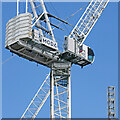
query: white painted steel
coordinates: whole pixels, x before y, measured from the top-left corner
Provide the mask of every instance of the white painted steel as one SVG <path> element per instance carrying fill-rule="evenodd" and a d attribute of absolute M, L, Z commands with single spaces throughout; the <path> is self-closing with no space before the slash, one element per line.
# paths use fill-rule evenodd
<path fill-rule="evenodd" d="M 50 93 L 50 77 L 49 79 L 50 75 L 51 74 L 48 74 L 45 80 L 42 85 L 41 85 L 39 89 L 32 100 L 27 108 L 23 114 L 21 118 L 35 118 L 42 107 L 47 99 Z"/>
<path fill-rule="evenodd" d="M 69 69 L 68 72 L 70 76 L 68 78 L 68 83 L 67 88 L 68 86 L 67 91 L 68 89 L 67 94 L 67 111 L 69 111 L 67 115 L 67 118 L 71 118 L 71 69 Z"/>
<path fill-rule="evenodd" d="M 108 115 L 108 119 L 115 119 L 115 87 L 113 86 L 108 86 L 107 93 L 107 103 Z"/>
<path fill-rule="evenodd" d="M 17 17 L 19 14 L 19 4 L 20 0 L 17 0 Z M 28 0 L 25 1 L 26 5 L 26 14 L 28 11 Z M 22 1 L 21 0 L 21 2 L 22 2 Z"/>
<path fill-rule="evenodd" d="M 26 0 L 26 14 L 28 11 L 28 0 Z"/>
<path fill-rule="evenodd" d="M 35 19 L 38 19 L 38 16 L 34 5 L 33 0 L 30 1 L 30 2 L 32 9 Z M 42 35 L 43 37 L 43 33 L 41 29 L 39 29 L 41 37 Z M 37 25 L 40 26 L 41 26 L 39 22 L 40 21 L 37 21 Z"/>
<path fill-rule="evenodd" d="M 51 35 L 53 41 L 55 41 L 54 35 L 51 27 L 49 19 L 47 13 L 43 0 L 40 0 L 41 4 L 45 17 L 48 27 L 49 31 L 50 31 L 50 35 Z"/>
<path fill-rule="evenodd" d="M 48 16 L 48 14 L 45 7 L 43 0 L 37 0 L 39 4 L 39 1 L 43 10 L 42 16 L 43 14 L 45 16 L 45 20 L 47 24 L 49 30 L 49 34 L 48 37 L 50 35 L 53 41 L 55 41 L 55 38 L 52 30 Z M 42 17 L 41 14 L 39 18 L 38 16 L 33 2 L 36 0 L 31 0 L 31 6 L 34 14 L 36 18 L 36 22 L 32 25 L 34 26 L 37 21 L 38 26 L 41 26 L 41 25 L 42 24 L 38 23 L 39 19 Z M 41 35 L 43 36 L 42 32 Z M 44 26 L 42 26 L 42 27 L 43 27 Z"/>
<path fill-rule="evenodd" d="M 17 0 L 17 17 L 19 14 L 19 0 Z"/>
<path fill-rule="evenodd" d="M 39 20 L 43 15 L 45 13 L 42 13 L 36 20 L 32 26 L 32 27 L 35 26 L 36 22 L 37 24 Z"/>
<path fill-rule="evenodd" d="M 80 18 L 78 22 L 72 31 L 69 36 L 70 38 L 74 38 L 75 40 L 79 42 L 79 46 L 81 46 L 92 29 L 100 16 L 102 12 L 106 6 L 109 1 L 110 0 L 92 0 L 86 9 L 81 18 Z"/>
<path fill-rule="evenodd" d="M 5 46 L 10 46 L 8 45 L 15 41 L 21 37 L 22 38 L 27 38 L 32 39 L 32 14 L 28 13 L 24 13 L 26 14 L 21 14 L 15 17 L 8 21 L 8 23 L 6 25 L 6 35 Z"/>
<path fill-rule="evenodd" d="M 55 63 L 55 64 L 53 63 L 51 70 L 51 118 L 71 118 L 71 75 L 70 77 L 71 73 L 71 64 L 65 63 Z M 54 80 L 54 85 L 53 83 Z"/>
<path fill-rule="evenodd" d="M 52 67 L 53 69 L 53 65 L 52 65 L 50 77 L 50 118 L 54 118 L 54 82 L 53 71 Z"/>

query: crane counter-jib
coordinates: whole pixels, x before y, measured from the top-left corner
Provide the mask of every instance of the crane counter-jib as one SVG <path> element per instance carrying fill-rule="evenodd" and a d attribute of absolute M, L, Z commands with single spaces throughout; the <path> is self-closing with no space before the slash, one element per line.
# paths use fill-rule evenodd
<path fill-rule="evenodd" d="M 40 32 L 32 27 L 33 21 L 32 17 L 33 17 L 31 13 L 22 13 L 24 14 L 20 14 L 17 16 L 8 21 L 8 22 L 6 25 L 6 36 L 5 47 L 11 51 L 12 52 L 22 57 L 31 61 L 38 62 L 36 63 L 42 64 L 48 67 L 51 67 L 51 64 L 54 62 L 63 62 L 67 61 L 83 66 L 92 63 L 88 60 L 83 56 L 82 55 L 77 57 L 78 59 L 75 58 L 75 61 L 72 57 L 73 60 L 71 61 L 65 58 L 64 57 L 63 53 L 62 53 L 58 50 L 57 43 L 49 38 L 41 36 L 40 37 Z M 77 59 L 77 63 L 76 61 Z M 69 59 L 69 56 L 68 57 Z"/>

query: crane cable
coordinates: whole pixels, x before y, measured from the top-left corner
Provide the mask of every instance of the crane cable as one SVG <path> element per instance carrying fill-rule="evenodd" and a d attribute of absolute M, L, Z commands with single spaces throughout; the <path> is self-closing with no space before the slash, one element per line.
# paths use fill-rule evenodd
<path fill-rule="evenodd" d="M 64 20 L 67 20 L 74 16 L 76 14 L 85 7 L 89 5 L 90 1 L 88 4 L 83 6 L 83 7 L 78 10 L 73 14 Z"/>
<path fill-rule="evenodd" d="M 86 7 L 91 3 L 89 1 L 87 5 L 85 5 L 78 10 L 73 14 L 65 19 L 66 20 L 70 19 L 72 17 L 76 14 L 81 10 Z M 49 0 L 51 2 L 49 2 L 52 9 L 54 13 L 58 16 L 59 16 L 57 11 L 55 7 L 53 5 L 51 1 Z M 62 24 L 63 24 L 67 31 L 69 32 L 68 28 L 64 25 L 66 24 L 61 23 L 60 23 L 57 25 L 58 27 Z M 52 30 L 56 29 L 56 28 L 55 26 Z M 63 40 L 62 39 L 62 41 L 63 41 Z"/>
<path fill-rule="evenodd" d="M 83 9 L 83 8 L 88 6 L 90 2 L 89 1 L 87 5 L 85 5 L 78 10 L 70 16 L 65 19 L 66 20 L 70 19 L 72 17 L 78 13 L 79 11 Z M 58 27 L 62 24 L 64 23 L 60 23 L 59 22 Z M 55 28 L 54 26 L 53 31 Z M 54 7 L 54 9 L 55 9 L 55 8 Z"/>
<path fill-rule="evenodd" d="M 49 2 L 51 6 L 51 7 L 56 15 L 56 16 L 60 16 L 59 15 L 56 9 L 50 0 L 49 1 L 51 2 Z M 67 31 L 69 32 L 68 28 L 64 25 L 66 24 L 63 24 Z M 51 30 L 53 30 L 57 27 L 55 27 Z M 58 28 L 61 24 L 61 22 L 60 25 L 58 24 L 59 25 Z"/>
<path fill-rule="evenodd" d="M 2 65 L 9 61 L 11 59 L 15 57 L 16 56 L 18 56 L 16 54 L 12 56 L 5 60 L 2 64 Z"/>
<path fill-rule="evenodd" d="M 91 3 L 89 1 L 87 5 L 85 5 L 78 10 L 70 16 L 65 19 L 65 21 L 69 19 L 75 15 L 81 10 L 86 7 Z M 57 11 L 51 2 L 50 3 L 52 9 L 53 9 L 54 13 L 56 13 L 57 16 L 58 13 Z M 58 27 L 62 24 L 63 24 L 67 31 L 69 32 L 68 28 L 64 25 L 66 24 L 61 23 L 60 23 L 57 25 Z M 56 29 L 56 28 L 55 26 L 52 30 Z M 65 44 L 61 45 L 64 46 L 64 45 Z M 62 47 L 61 47 L 62 49 L 64 48 Z M 63 44 L 63 39 L 62 42 Z M 50 1 L 51 0 L 49 0 L 49 1 Z M 52 7 L 53 7 L 53 8 L 52 8 Z"/>

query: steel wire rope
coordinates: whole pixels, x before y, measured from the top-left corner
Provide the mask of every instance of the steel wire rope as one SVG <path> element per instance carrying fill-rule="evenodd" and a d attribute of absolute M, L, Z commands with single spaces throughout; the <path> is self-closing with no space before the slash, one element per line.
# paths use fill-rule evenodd
<path fill-rule="evenodd" d="M 4 64 L 16 56 L 18 55 L 14 55 L 10 57 L 3 62 L 2 65 Z"/>
<path fill-rule="evenodd" d="M 66 20 L 70 19 L 72 17 L 78 13 L 78 12 L 84 8 L 86 8 L 89 4 L 90 3 L 89 1 L 87 5 L 85 5 L 78 10 L 70 16 L 65 19 Z M 49 2 L 54 13 L 59 16 L 57 11 L 50 0 L 49 1 L 51 2 Z M 59 22 L 58 27 L 62 24 L 63 24 L 67 31 L 68 32 L 69 32 L 68 28 L 64 25 L 66 24 L 60 23 Z M 63 51 L 64 47 L 64 43 L 62 39 L 62 47 L 61 47 Z M 57 28 L 55 27 L 54 27 L 53 30 Z"/>
<path fill-rule="evenodd" d="M 51 0 L 49 0 L 51 5 L 51 8 L 52 6 L 55 12 L 54 13 L 58 16 L 60 16 L 57 11 L 53 4 L 52 4 Z M 67 31 L 68 32 L 69 32 L 68 28 L 64 25 L 66 24 L 63 24 L 65 28 Z M 54 29 L 53 28 L 53 30 L 54 30 Z"/>
<path fill-rule="evenodd" d="M 66 20 L 67 20 L 74 16 L 75 15 L 81 10 L 85 7 L 87 7 L 90 2 L 86 5 L 85 5 L 78 10 L 70 16 L 65 19 Z M 58 27 L 62 24 L 64 23 L 60 23 L 59 25 L 58 23 Z M 55 30 L 55 27 L 54 28 Z"/>
<path fill-rule="evenodd" d="M 55 14 L 56 16 L 60 16 L 59 15 L 57 11 L 50 0 L 49 1 L 51 2 L 47 2 L 51 4 L 50 5 L 52 9 L 52 10 Z M 62 50 L 63 52 L 64 47 L 64 43 L 63 39 L 61 40 L 60 38 L 56 37 L 57 38 L 62 41 L 62 48 L 59 44 L 59 48 L 63 49 Z M 63 24 L 65 28 L 67 31 L 68 32 L 69 32 L 68 28 L 64 25 L 66 24 Z M 52 30 L 54 30 L 56 28 L 54 27 Z M 59 22 L 58 21 L 58 23 L 59 23 Z"/>

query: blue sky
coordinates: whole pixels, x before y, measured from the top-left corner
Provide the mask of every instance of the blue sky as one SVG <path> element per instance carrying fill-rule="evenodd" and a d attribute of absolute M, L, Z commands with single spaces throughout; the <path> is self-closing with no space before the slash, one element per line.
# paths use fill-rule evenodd
<path fill-rule="evenodd" d="M 72 118 L 107 118 L 107 86 L 115 86 L 116 90 L 116 115 L 119 108 L 117 108 L 118 104 L 117 100 L 118 98 L 118 3 L 109 3 L 107 7 L 106 7 L 98 21 L 90 33 L 85 42 L 85 44 L 89 46 L 94 50 L 95 54 L 95 60 L 93 64 L 89 65 L 82 69 L 79 66 L 75 65 L 72 66 L 72 79 L 71 77 L 72 83 Z M 3 117 L 12 118 L 21 117 L 21 116 L 40 86 L 48 73 L 49 73 L 50 69 L 40 65 L 37 67 L 36 63 L 31 62 L 17 56 L 12 59 L 3 65 L 2 72 L 2 102 L 3 100 L 2 115 Z M 3 62 L 10 57 L 11 57 L 11 53 L 5 48 L 5 26 L 8 20 L 15 16 L 16 16 L 16 3 L 9 3 L 7 2 L 2 4 L 2 34 L 2 52 Z M 51 13 L 55 14 L 61 18 L 65 19 L 75 12 L 81 7 L 82 7 L 88 3 L 75 3 L 69 2 L 65 3 L 51 3 L 54 7 L 53 11 L 52 6 L 48 3 L 46 4 L 48 9 Z M 45 118 L 50 116 L 50 99 L 48 99 L 38 115 L 38 117 Z M 71 27 L 66 27 L 69 29 L 64 32 L 60 32 L 56 30 L 55 35 L 57 39 L 57 41 L 61 43 L 60 40 L 64 40 L 64 36 L 69 34 L 72 29 Z M 84 11 L 84 7 L 83 10 L 78 13 L 72 18 L 68 22 L 74 26 Z M 57 9 L 57 14 L 53 12 Z"/>

